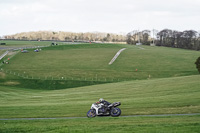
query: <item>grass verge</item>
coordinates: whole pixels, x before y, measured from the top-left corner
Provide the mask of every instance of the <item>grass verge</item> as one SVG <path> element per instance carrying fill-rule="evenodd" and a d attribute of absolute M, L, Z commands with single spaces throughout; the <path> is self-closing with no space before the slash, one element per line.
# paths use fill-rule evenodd
<path fill-rule="evenodd" d="M 92 133 L 96 132 L 115 133 L 119 133 L 123 132 L 130 133 L 139 133 L 144 132 L 153 133 L 157 132 L 168 133 L 195 133 L 199 132 L 200 128 L 200 116 L 175 116 L 171 117 L 139 117 L 121 118 L 123 117 L 115 118 L 99 118 L 89 119 L 87 118 L 69 119 L 43 120 L 24 120 L 4 121 L 0 121 L 0 133 L 17 132 L 24 133 L 31 132 L 31 133 L 35 132 L 40 133 L 40 132 L 47 133 L 75 133 L 79 132 L 84 133 L 82 132 Z"/>

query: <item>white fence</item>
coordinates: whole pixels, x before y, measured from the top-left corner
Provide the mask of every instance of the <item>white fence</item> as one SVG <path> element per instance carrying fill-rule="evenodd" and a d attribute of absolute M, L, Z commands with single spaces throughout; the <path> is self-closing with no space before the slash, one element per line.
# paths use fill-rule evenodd
<path fill-rule="evenodd" d="M 58 77 L 48 76 L 32 76 L 26 73 L 20 73 L 8 70 L 7 70 L 0 68 L 0 72 L 2 72 L 6 74 L 12 75 L 20 78 L 27 79 L 48 80 L 64 80 L 79 81 L 94 81 L 109 82 L 116 82 L 127 81 L 131 79 L 123 79 L 107 77 L 101 77 L 96 74 L 94 77 L 77 77 L 65 76 L 61 77 L 57 76 Z"/>

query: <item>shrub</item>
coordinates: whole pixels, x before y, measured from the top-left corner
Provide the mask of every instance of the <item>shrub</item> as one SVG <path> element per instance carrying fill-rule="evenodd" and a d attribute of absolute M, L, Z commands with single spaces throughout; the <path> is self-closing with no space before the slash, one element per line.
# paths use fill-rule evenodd
<path fill-rule="evenodd" d="M 196 68 L 197 68 L 200 74 L 200 58 L 199 56 L 195 63 L 196 64 Z"/>

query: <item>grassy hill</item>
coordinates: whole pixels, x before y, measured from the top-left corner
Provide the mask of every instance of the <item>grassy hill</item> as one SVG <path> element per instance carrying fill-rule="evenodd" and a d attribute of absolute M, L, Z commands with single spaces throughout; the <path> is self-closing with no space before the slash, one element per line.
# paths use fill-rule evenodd
<path fill-rule="evenodd" d="M 199 80 L 200 76 L 197 76 L 191 76 L 159 79 L 135 81 L 129 81 L 117 83 L 113 83 L 68 89 L 46 91 L 48 90 L 42 90 L 26 89 L 11 87 L 6 87 L 0 86 L 0 118 L 11 118 L 40 117 L 69 117 L 86 116 L 86 112 L 89 110 L 91 103 L 96 102 L 100 96 L 112 102 L 121 100 L 122 104 L 120 107 L 122 111 L 122 115 L 149 114 L 193 113 L 199 113 L 200 107 L 200 100 L 199 98 L 200 92 L 199 88 L 200 84 Z M 68 119 L 46 120 L 6 120 L 0 121 L 0 131 L 3 132 L 100 132 L 104 129 L 104 132 L 148 132 L 152 133 L 157 132 L 198 132 L 200 128 L 200 119 L 199 114 L 195 116 L 180 116 L 148 117 L 112 118 L 96 118 L 92 119 L 84 118 Z"/>
<path fill-rule="evenodd" d="M 31 50 L 27 53 L 19 53 L 15 56 L 11 55 L 6 56 L 6 58 L 11 57 L 10 64 L 5 64 L 0 67 L 0 118 L 39 118 L 43 117 L 47 118 L 54 117 L 85 117 L 87 112 L 92 104 L 102 97 L 111 102 L 121 101 L 122 116 L 131 115 L 160 114 L 183 114 L 200 113 L 200 87 L 200 77 L 194 63 L 199 56 L 199 52 L 195 51 L 158 47 L 137 46 L 106 44 L 78 44 L 76 45 L 66 45 L 43 48 L 41 52 L 36 53 Z M 117 118 L 101 118 L 89 119 L 81 118 L 65 120 L 66 119 L 48 120 L 18 120 L 14 121 L 6 120 L 0 120 L 0 132 L 95 132 L 163 132 L 198 132 L 200 129 L 200 118 L 197 114 L 196 116 L 145 117 Z M 112 65 L 108 65 L 109 62 L 120 48 L 126 48 Z"/>
<path fill-rule="evenodd" d="M 16 75 L 20 75 L 24 77 L 34 78 L 47 79 L 58 79 L 72 80 L 103 81 L 107 82 L 142 79 L 155 78 L 175 77 L 180 76 L 193 75 L 198 74 L 194 63 L 198 56 L 199 56 L 199 52 L 195 51 L 175 49 L 170 48 L 158 47 L 147 47 L 143 46 L 143 48 L 134 46 L 127 45 L 107 44 L 80 44 L 76 45 L 66 45 L 53 47 L 43 48 L 42 51 L 37 53 L 32 50 L 29 50 L 29 53 L 20 53 L 18 54 L 10 60 L 10 64 L 2 66 L 3 70 L 9 73 L 15 73 Z M 119 49 L 120 50 L 122 48 L 128 48 L 122 52 L 115 62 L 111 65 L 107 65 Z M 138 70 L 136 73 L 136 68 Z"/>
<path fill-rule="evenodd" d="M 130 81 L 123 82 L 89 86 L 70 89 L 56 90 L 42 90 L 26 89 L 11 87 L 6 87 L 0 86 L 0 102 L 1 100 L 0 109 L 0 118 L 27 117 L 60 117 L 85 116 L 91 105 L 101 97 L 102 97 L 112 102 L 117 101 L 121 101 L 122 103 L 121 107 L 122 111 L 122 115 L 147 114 L 156 114 L 191 113 L 198 113 L 200 109 L 200 101 L 199 97 L 200 93 L 200 84 L 199 80 L 200 76 L 191 76 L 171 78 L 157 79 L 152 80 Z"/>

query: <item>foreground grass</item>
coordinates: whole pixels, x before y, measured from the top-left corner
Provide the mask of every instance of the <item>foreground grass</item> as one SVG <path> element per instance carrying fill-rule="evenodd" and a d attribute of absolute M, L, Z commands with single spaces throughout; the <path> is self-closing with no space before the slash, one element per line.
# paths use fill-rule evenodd
<path fill-rule="evenodd" d="M 66 133 L 70 132 L 71 133 L 76 132 L 95 133 L 93 132 L 118 133 L 124 132 L 129 133 L 139 133 L 144 132 L 153 133 L 157 132 L 168 133 L 195 133 L 199 132 L 200 128 L 200 116 L 174 116 L 172 117 L 139 117 L 121 118 L 123 117 L 115 118 L 96 118 L 90 119 L 86 118 L 68 119 L 45 120 L 16 120 L 12 121 L 6 120 L 1 120 L 0 123 L 0 132 L 2 133 L 15 132 L 25 133 L 30 132 L 36 133 L 34 132 L 41 133 L 39 132 L 46 133 Z"/>
<path fill-rule="evenodd" d="M 156 79 L 152 80 L 131 81 L 116 83 L 112 83 L 97 85 L 76 88 L 59 90 L 45 90 L 25 89 L 13 87 L 0 86 L 0 118 L 14 118 L 37 117 L 71 117 L 86 116 L 86 112 L 90 109 L 91 104 L 97 101 L 101 97 L 102 97 L 111 102 L 120 101 L 123 103 L 120 107 L 122 111 L 122 115 L 149 114 L 164 114 L 199 113 L 200 107 L 200 98 L 199 100 L 200 92 L 200 84 L 199 80 L 200 76 L 197 76 L 191 76 L 175 78 Z M 8 84 L 17 84 L 12 82 L 8 82 Z"/>

